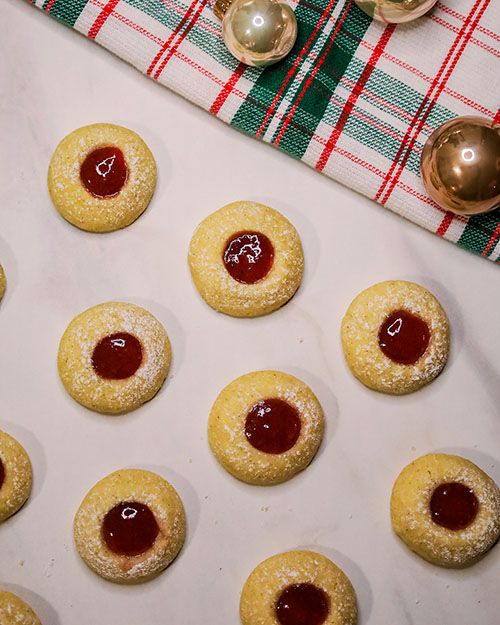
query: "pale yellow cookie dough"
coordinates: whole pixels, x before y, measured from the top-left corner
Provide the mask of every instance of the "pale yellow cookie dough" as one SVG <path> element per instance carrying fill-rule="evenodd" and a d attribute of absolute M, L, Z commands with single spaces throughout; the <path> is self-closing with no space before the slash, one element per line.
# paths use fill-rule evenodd
<path fill-rule="evenodd" d="M 248 201 L 239 201 L 227 205 L 208 216 L 197 228 L 190 243 L 188 259 L 192 277 L 196 286 L 204 300 L 215 310 L 237 317 L 252 317 L 267 314 L 282 306 L 294 295 L 301 282 L 304 263 L 301 241 L 295 228 L 286 218 L 277 211 L 264 205 Z M 263 233 L 270 241 L 274 248 L 274 260 L 269 273 L 259 281 L 253 284 L 244 284 L 234 279 L 227 270 L 223 261 L 223 255 L 226 244 L 234 234 L 248 231 Z"/>
<path fill-rule="evenodd" d="M 32 486 L 32 467 L 28 454 L 18 441 L 4 432 L 0 430 L 0 460 L 2 464 L 4 475 L 3 483 L 0 486 L 0 523 L 11 516 L 21 508 L 28 498 L 30 494 Z"/>
<path fill-rule="evenodd" d="M 68 393 L 83 406 L 99 412 L 108 413 L 115 413 L 133 410 L 152 398 L 161 387 L 168 373 L 171 360 L 171 347 L 166 331 L 159 321 L 145 309 L 129 303 L 109 302 L 90 308 L 73 319 L 64 333 L 60 342 L 58 357 L 58 368 L 60 377 Z M 123 331 L 134 336 L 141 342 L 142 352 L 142 362 L 134 374 L 124 379 L 104 379 L 95 372 L 92 363 L 92 357 L 95 347 L 103 338 Z"/>
<path fill-rule="evenodd" d="M 324 414 L 318 399 L 307 385 L 293 376 L 279 371 L 258 371 L 241 376 L 232 382 L 221 391 L 211 410 L 208 423 L 208 439 L 212 452 L 223 467 L 235 477 L 250 484 L 263 485 L 277 484 L 286 481 L 308 466 L 320 445 L 324 429 Z M 300 431 L 297 441 L 289 450 L 278 454 L 262 452 L 250 444 L 245 434 L 245 423 L 249 410 L 260 400 L 273 398 L 284 400 L 297 410 L 300 420 Z"/>
<path fill-rule="evenodd" d="M 156 576 L 172 562 L 181 549 L 185 539 L 186 523 L 184 508 L 181 499 L 172 485 L 160 476 L 152 472 L 138 469 L 123 469 L 109 475 L 97 483 L 85 497 L 76 514 L 73 528 L 76 547 L 83 560 L 95 573 L 110 581 L 120 583 L 138 583 L 146 581 Z M 159 527 L 159 533 L 150 549 L 138 555 L 133 556 L 119 555 L 109 549 L 102 535 L 102 523 L 107 513 L 118 504 L 128 502 L 142 503 L 150 508 Z"/>
<path fill-rule="evenodd" d="M 500 491 L 492 479 L 471 461 L 459 456 L 437 453 L 420 457 L 404 468 L 396 480 L 392 492 L 390 508 L 392 524 L 395 532 L 411 549 L 423 558 L 435 564 L 446 567 L 463 567 L 473 563 L 496 542 L 500 534 Z M 470 525 L 464 529 L 450 530 L 433 521 L 429 506 L 432 495 L 437 486 L 452 482 L 457 482 L 463 484 L 473 491 L 479 503 L 477 515 Z"/>
<path fill-rule="evenodd" d="M 38 617 L 27 603 L 14 594 L 0 589 L 0 625 L 42 625 Z"/>
<path fill-rule="evenodd" d="M 48 174 L 48 186 L 53 203 L 62 216 L 72 224 L 87 231 L 104 232 L 120 229 L 134 222 L 148 206 L 156 185 L 156 164 L 153 156 L 147 145 L 135 132 L 120 126 L 104 123 L 98 123 L 77 129 L 65 137 L 58 145 L 51 159 Z M 82 183 L 80 177 L 80 168 L 87 155 L 95 149 L 114 145 L 122 151 L 128 170 L 128 176 L 124 185 L 117 195 L 107 198 L 98 198 L 89 193 Z"/>
<path fill-rule="evenodd" d="M 1 300 L 5 292 L 6 286 L 6 280 L 4 271 L 2 266 L 0 264 L 0 300 Z"/>
<path fill-rule="evenodd" d="M 431 381 L 440 373 L 447 361 L 449 350 L 449 326 L 446 314 L 437 299 L 425 288 L 415 283 L 399 280 L 377 283 L 359 294 L 350 305 L 343 319 L 341 329 L 341 339 L 346 361 L 352 372 L 363 384 L 375 390 L 396 395 L 410 393 L 417 390 Z M 378 343 L 379 329 L 387 317 L 398 310 L 405 310 L 419 317 L 427 323 L 431 335 L 426 351 L 414 364 L 405 365 L 396 363 L 383 353 Z"/>
<path fill-rule="evenodd" d="M 242 625 L 279 625 L 276 610 L 276 605 L 282 592 L 288 587 L 297 584 L 312 584 L 324 592 L 329 600 L 329 612 L 322 625 L 354 625 L 357 621 L 357 602 L 354 589 L 348 577 L 330 560 L 321 554 L 309 551 L 292 551 L 279 554 L 269 558 L 256 567 L 245 582 L 241 595 L 240 606 L 240 616 Z"/>

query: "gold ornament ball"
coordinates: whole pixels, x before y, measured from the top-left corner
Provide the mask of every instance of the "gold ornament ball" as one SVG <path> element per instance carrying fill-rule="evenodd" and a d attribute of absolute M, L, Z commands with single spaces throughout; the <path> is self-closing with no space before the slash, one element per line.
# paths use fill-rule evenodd
<path fill-rule="evenodd" d="M 248 65 L 263 67 L 273 64 L 283 59 L 291 50 L 295 42 L 297 34 L 297 22 L 293 11 L 287 4 L 279 3 L 274 0 L 234 0 L 224 14 L 222 23 L 224 41 L 230 52 L 239 60 Z"/>
<path fill-rule="evenodd" d="M 427 141 L 422 154 L 421 163 L 421 173 L 425 188 L 432 199 L 444 209 L 463 215 L 474 215 L 488 212 L 500 206 L 500 126 L 492 121 L 481 117 L 468 116 L 457 118 L 446 123 L 433 132 Z"/>
<path fill-rule="evenodd" d="M 356 4 L 367 14 L 377 20 L 388 23 L 402 23 L 412 21 L 422 16 L 436 4 L 437 0 L 355 0 Z"/>

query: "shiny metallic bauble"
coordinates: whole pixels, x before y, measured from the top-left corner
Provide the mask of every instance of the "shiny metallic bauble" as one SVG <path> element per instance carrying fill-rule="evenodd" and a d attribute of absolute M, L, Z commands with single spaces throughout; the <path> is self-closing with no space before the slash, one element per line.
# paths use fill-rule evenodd
<path fill-rule="evenodd" d="M 285 57 L 291 50 L 295 42 L 297 34 L 297 22 L 293 11 L 287 4 L 279 3 L 274 0 L 233 0 L 223 15 L 223 34 L 225 43 L 230 52 L 238 59 L 246 64 L 258 67 L 263 67 L 276 63 Z"/>
<path fill-rule="evenodd" d="M 421 160 L 421 171 L 424 184 L 428 193 L 433 200 L 444 209 L 463 215 L 471 215 L 489 212 L 500 205 L 500 126 L 492 121 L 481 117 L 459 117 L 444 124 L 432 133 L 425 145 Z"/>
<path fill-rule="evenodd" d="M 436 4 L 437 0 L 355 0 L 356 4 L 367 14 L 377 20 L 388 23 L 400 23 L 412 21 L 422 16 Z"/>

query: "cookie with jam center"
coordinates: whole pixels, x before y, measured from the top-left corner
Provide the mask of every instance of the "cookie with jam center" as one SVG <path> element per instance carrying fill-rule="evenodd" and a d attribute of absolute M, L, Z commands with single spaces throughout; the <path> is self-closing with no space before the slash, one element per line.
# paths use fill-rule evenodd
<path fill-rule="evenodd" d="M 278 371 L 259 371 L 243 375 L 232 382 L 221 391 L 210 412 L 208 424 L 208 440 L 212 451 L 221 465 L 235 477 L 250 484 L 263 485 L 277 484 L 286 481 L 307 467 L 312 460 L 320 444 L 324 430 L 324 413 L 318 399 L 306 384 L 294 376 Z"/>
<path fill-rule="evenodd" d="M 17 512 L 24 504 L 30 495 L 32 486 L 32 466 L 28 454 L 18 441 L 8 434 L 0 430 L 0 522 L 5 520 Z"/>
<path fill-rule="evenodd" d="M 447 362 L 449 350 L 449 323 L 445 312 L 435 296 L 423 287 L 415 283 L 399 280 L 377 283 L 359 294 L 349 306 L 341 324 L 341 338 L 345 359 L 352 372 L 363 384 L 377 391 L 398 395 L 414 392 L 430 382 L 439 374 Z"/>
<path fill-rule="evenodd" d="M 5 292 L 6 286 L 6 280 L 4 271 L 2 266 L 0 264 L 0 300 L 1 300 Z"/>
<path fill-rule="evenodd" d="M 300 238 L 294 226 L 279 212 L 264 205 L 248 201 L 239 201 L 226 205 L 204 219 L 194 232 L 189 249 L 188 259 L 193 281 L 204 300 L 215 310 L 235 317 L 253 317 L 270 313 L 285 304 L 299 288 L 303 273 L 304 259 Z"/>
<path fill-rule="evenodd" d="M 0 623 L 3 625 L 42 625 L 39 619 L 30 606 L 16 595 L 7 591 L 0 590 Z"/>
<path fill-rule="evenodd" d="M 113 582 L 128 584 L 144 582 L 156 576 L 172 562 L 181 549 L 185 539 L 186 523 L 184 508 L 181 499 L 172 485 L 156 473 L 137 469 L 123 469 L 109 475 L 97 483 L 85 497 L 75 516 L 73 531 L 77 551 L 89 568 L 105 579 Z"/>
<path fill-rule="evenodd" d="M 240 616 L 242 625 L 319 625 L 354 625 L 357 621 L 357 602 L 354 588 L 345 573 L 330 560 L 321 554 L 310 551 L 290 551 L 273 556 L 264 561 L 255 568 L 246 581 L 242 590 L 240 602 Z"/>
<path fill-rule="evenodd" d="M 127 226 L 137 219 L 147 207 L 155 189 L 157 176 L 155 160 L 146 143 L 132 130 L 114 124 L 98 123 L 77 129 L 68 135 L 58 144 L 50 162 L 48 173 L 48 187 L 53 203 L 61 215 L 72 224 L 84 230 L 95 232 L 108 232 Z"/>
<path fill-rule="evenodd" d="M 445 567 L 456 568 L 470 565 L 491 548 L 500 535 L 500 492 L 494 481 L 472 462 L 460 456 L 438 453 L 421 456 L 402 470 L 393 487 L 390 504 L 392 525 L 395 532 L 414 552 L 430 562 Z"/>
<path fill-rule="evenodd" d="M 61 338 L 58 355 L 58 368 L 60 377 L 67 391 L 74 399 L 87 408 L 104 413 L 118 413 L 133 410 L 152 398 L 160 389 L 168 373 L 171 360 L 171 348 L 167 333 L 162 325 L 150 312 L 133 304 L 117 302 L 108 302 L 88 309 L 72 320 Z"/>

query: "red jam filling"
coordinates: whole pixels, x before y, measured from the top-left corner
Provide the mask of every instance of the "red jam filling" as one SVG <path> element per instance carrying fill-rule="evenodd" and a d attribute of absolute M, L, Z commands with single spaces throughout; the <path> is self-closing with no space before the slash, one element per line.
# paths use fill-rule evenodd
<path fill-rule="evenodd" d="M 223 255 L 223 261 L 227 270 L 232 277 L 239 282 L 246 284 L 253 284 L 263 279 L 270 272 L 274 258 L 274 248 L 270 240 L 262 233 L 250 231 L 245 231 L 234 234 L 227 242 Z"/>
<path fill-rule="evenodd" d="M 92 356 L 92 364 L 95 371 L 101 378 L 108 379 L 124 379 L 133 375 L 141 365 L 143 356 L 141 343 L 136 337 L 128 333 L 122 332 L 104 337 L 95 347 Z"/>
<path fill-rule="evenodd" d="M 119 148 L 112 146 L 107 146 L 94 149 L 85 158 L 80 168 L 80 178 L 83 185 L 87 191 L 97 198 L 109 198 L 118 194 L 126 183 L 128 176 L 128 169 L 122 152 Z"/>
<path fill-rule="evenodd" d="M 432 520 L 437 524 L 451 530 L 459 530 L 464 529 L 470 525 L 476 517 L 478 510 L 479 503 L 472 489 L 461 483 L 455 482 L 441 484 L 434 490 L 429 504 Z"/>
<path fill-rule="evenodd" d="M 275 607 L 276 615 L 280 625 L 322 625 L 328 617 L 329 609 L 329 599 L 327 595 L 324 591 L 313 584 L 307 583 L 298 583 L 286 587 L 281 593 L 276 603 Z"/>
<path fill-rule="evenodd" d="M 159 527 L 153 514 L 147 505 L 135 502 L 125 502 L 117 505 L 108 512 L 103 520 L 102 531 L 106 545 L 112 552 L 118 555 L 133 556 L 141 554 L 151 548 L 159 532 Z"/>
<path fill-rule="evenodd" d="M 0 488 L 1 488 L 4 482 L 5 478 L 5 469 L 2 461 L 0 458 Z"/>
<path fill-rule="evenodd" d="M 249 410 L 245 424 L 245 435 L 252 446 L 265 453 L 276 454 L 284 453 L 293 447 L 299 436 L 301 428 L 301 421 L 297 410 L 287 402 L 277 398 L 272 398 L 259 401 Z"/>
<path fill-rule="evenodd" d="M 393 361 L 399 364 L 408 365 L 416 363 L 420 357 L 424 354 L 428 346 L 430 338 L 429 328 L 426 322 L 419 317 L 405 310 L 399 310 L 390 314 L 384 321 L 379 330 L 378 339 L 379 345 L 383 353 Z"/>

